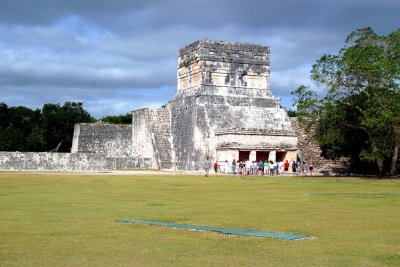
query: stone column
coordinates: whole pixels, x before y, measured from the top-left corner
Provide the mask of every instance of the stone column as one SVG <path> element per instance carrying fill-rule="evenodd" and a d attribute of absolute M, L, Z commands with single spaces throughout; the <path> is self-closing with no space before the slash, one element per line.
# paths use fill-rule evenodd
<path fill-rule="evenodd" d="M 271 150 L 273 151 L 270 151 L 269 155 L 269 159 L 267 160 L 272 161 L 275 163 L 276 161 L 276 150 Z"/>
<path fill-rule="evenodd" d="M 254 150 L 250 152 L 249 159 L 251 161 L 256 161 L 256 151 Z"/>

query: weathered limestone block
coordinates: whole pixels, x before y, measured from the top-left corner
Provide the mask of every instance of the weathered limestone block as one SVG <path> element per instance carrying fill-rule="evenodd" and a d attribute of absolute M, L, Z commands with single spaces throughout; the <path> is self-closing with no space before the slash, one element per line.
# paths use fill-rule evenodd
<path fill-rule="evenodd" d="M 152 163 L 150 158 L 132 157 L 114 158 L 108 157 L 104 154 L 96 153 L 59 153 L 37 152 L 0 152 L 0 171 L 57 171 L 94 172 L 103 171 L 108 169 L 127 168 L 147 168 L 151 166 Z"/>
<path fill-rule="evenodd" d="M 203 116 L 197 114 L 196 99 L 195 97 L 186 97 L 179 99 L 179 101 L 169 103 L 169 107 L 171 111 L 171 132 L 174 156 L 175 161 L 173 164 L 177 169 L 191 170 L 199 168 L 198 164 L 201 160 L 204 154 L 203 150 L 208 151 L 206 140 L 207 136 L 203 136 L 203 134 L 207 134 L 207 130 L 197 128 L 197 124 L 201 125 L 202 123 Z"/>
<path fill-rule="evenodd" d="M 133 155 L 132 146 L 132 126 L 108 124 L 96 124 L 80 123 L 75 125 L 73 141 L 71 153 L 101 153 L 111 157 L 128 157 Z"/>
<path fill-rule="evenodd" d="M 135 153 L 144 157 L 149 157 L 154 159 L 152 168 L 166 168 L 168 169 L 172 167 L 171 156 L 171 150 L 170 137 L 171 130 L 170 117 L 170 113 L 169 109 L 163 108 L 158 109 L 142 109 L 134 111 L 133 114 L 132 141 Z"/>

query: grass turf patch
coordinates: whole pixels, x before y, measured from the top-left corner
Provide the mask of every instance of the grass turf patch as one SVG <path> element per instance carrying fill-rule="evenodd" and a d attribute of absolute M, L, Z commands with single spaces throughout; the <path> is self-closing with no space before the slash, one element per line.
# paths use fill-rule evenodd
<path fill-rule="evenodd" d="M 366 196 L 357 198 L 340 195 L 308 195 L 309 192 L 333 193 L 346 192 L 353 194 L 400 194 L 400 182 L 389 180 L 336 179 L 287 177 L 246 177 L 245 182 L 233 176 L 225 176 L 205 178 L 201 176 L 142 175 L 126 176 L 35 173 L 16 173 L 6 172 L 0 174 L 0 266 L 7 266 L 311 266 L 398 266 L 400 259 L 400 198 Z M 145 225 L 114 224 L 114 219 L 128 217 L 195 225 L 210 225 L 223 228 L 252 229 L 303 234 L 317 236 L 319 239 L 291 241 L 220 235 L 204 232 L 179 230 Z"/>

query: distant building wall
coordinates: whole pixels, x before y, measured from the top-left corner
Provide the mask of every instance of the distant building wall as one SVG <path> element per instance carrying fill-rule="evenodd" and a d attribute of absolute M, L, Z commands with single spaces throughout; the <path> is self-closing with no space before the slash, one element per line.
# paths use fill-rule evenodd
<path fill-rule="evenodd" d="M 59 171 L 94 172 L 110 169 L 133 168 L 147 168 L 151 166 L 151 159 L 138 157 L 122 158 L 112 157 L 108 157 L 104 154 L 86 153 L 59 153 L 37 152 L 0 152 L 0 171 Z"/>
<path fill-rule="evenodd" d="M 110 157 L 128 157 L 133 155 L 132 144 L 132 126 L 107 124 L 96 124 L 80 123 L 75 125 L 72 148 L 71 149 L 71 153 L 99 153 L 104 154 Z"/>

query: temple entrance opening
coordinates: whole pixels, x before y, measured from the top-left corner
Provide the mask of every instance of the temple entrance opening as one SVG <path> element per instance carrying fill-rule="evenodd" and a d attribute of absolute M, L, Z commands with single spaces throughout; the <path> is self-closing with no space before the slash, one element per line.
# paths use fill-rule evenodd
<path fill-rule="evenodd" d="M 281 152 L 277 151 L 276 154 L 276 161 L 283 161 L 286 157 L 287 152 Z"/>
<path fill-rule="evenodd" d="M 268 161 L 269 157 L 269 151 L 256 151 L 256 159 L 257 161 L 262 160 L 263 162 Z"/>
<path fill-rule="evenodd" d="M 249 160 L 250 156 L 250 152 L 252 151 L 239 151 L 239 161 L 244 161 Z"/>

